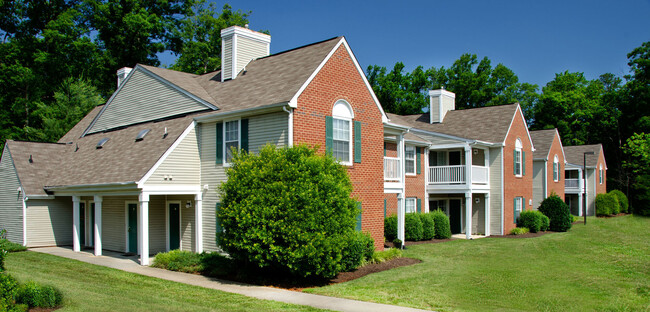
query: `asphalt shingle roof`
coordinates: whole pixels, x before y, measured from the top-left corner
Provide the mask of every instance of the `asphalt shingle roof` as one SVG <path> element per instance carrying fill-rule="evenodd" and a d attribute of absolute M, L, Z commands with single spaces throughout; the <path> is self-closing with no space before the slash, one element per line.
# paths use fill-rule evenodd
<path fill-rule="evenodd" d="M 601 144 L 595 144 L 593 145 L 564 146 L 564 150 L 566 161 L 571 164 L 582 166 L 584 161 L 583 157 L 585 152 L 593 152 L 595 155 L 586 155 L 586 165 L 589 167 L 597 167 L 598 158 L 601 152 L 602 146 Z"/>
<path fill-rule="evenodd" d="M 551 146 L 556 135 L 556 129 L 548 129 L 545 130 L 530 131 L 531 138 L 536 149 L 533 153 L 534 159 L 548 159 L 548 156 Z"/>

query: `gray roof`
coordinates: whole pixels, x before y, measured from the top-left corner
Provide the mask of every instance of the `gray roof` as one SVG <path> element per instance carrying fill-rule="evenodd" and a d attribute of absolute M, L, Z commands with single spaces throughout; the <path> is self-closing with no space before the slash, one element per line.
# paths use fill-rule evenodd
<path fill-rule="evenodd" d="M 491 106 L 487 107 L 448 111 L 442 123 L 429 123 L 429 113 L 414 115 L 403 115 L 387 114 L 390 122 L 414 128 L 453 136 L 467 139 L 483 141 L 493 143 L 500 143 L 504 142 L 518 106 L 518 104 L 508 104 L 510 105 Z"/>
<path fill-rule="evenodd" d="M 565 156 L 567 162 L 574 165 L 582 166 L 584 161 L 583 157 L 585 152 L 593 152 L 595 155 L 586 155 L 586 165 L 589 167 L 597 167 L 598 158 L 601 152 L 602 148 L 602 144 L 595 144 L 593 145 L 564 146 L 564 150 Z"/>
<path fill-rule="evenodd" d="M 548 160 L 548 156 L 551 146 L 556 135 L 557 131 L 556 129 L 548 129 L 546 130 L 542 130 L 530 131 L 531 138 L 536 149 L 533 153 L 533 159 L 543 159 Z"/>
<path fill-rule="evenodd" d="M 7 140 L 6 145 L 13 160 L 15 168 L 22 186 L 26 195 L 47 195 L 43 188 L 43 181 L 50 181 L 60 174 L 61 166 L 65 159 L 64 157 L 70 146 L 64 144 L 52 143 L 47 143 L 27 142 Z M 30 155 L 33 162 L 30 162 Z"/>

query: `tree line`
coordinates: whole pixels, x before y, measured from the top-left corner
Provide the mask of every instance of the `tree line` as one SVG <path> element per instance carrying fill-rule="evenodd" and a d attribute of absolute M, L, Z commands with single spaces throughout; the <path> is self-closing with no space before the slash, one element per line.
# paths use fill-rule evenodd
<path fill-rule="evenodd" d="M 410 72 L 404 70 L 404 64 L 398 61 L 391 70 L 377 65 L 369 65 L 366 72 L 368 79 L 386 112 L 401 114 L 420 114 L 428 109 L 428 90 L 443 88 L 456 93 L 456 110 L 506 104 L 519 102 L 531 130 L 558 128 L 564 146 L 602 143 L 604 149 L 608 170 L 607 181 L 609 189 L 620 189 L 629 195 L 638 212 L 650 213 L 650 42 L 646 42 L 627 54 L 629 73 L 622 78 L 607 72 L 592 80 L 587 79 L 582 72 L 560 72 L 540 90 L 539 86 L 519 81 L 517 75 L 503 64 L 493 66 L 487 57 L 480 59 L 474 54 L 464 54 L 448 68 L 444 67 L 425 69 L 420 65 Z"/>

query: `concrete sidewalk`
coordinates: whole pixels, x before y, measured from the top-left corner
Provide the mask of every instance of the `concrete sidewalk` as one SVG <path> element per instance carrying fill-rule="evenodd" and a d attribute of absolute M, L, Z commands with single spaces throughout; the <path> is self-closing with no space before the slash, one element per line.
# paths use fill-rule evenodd
<path fill-rule="evenodd" d="M 104 251 L 104 256 L 96 256 L 88 252 L 73 252 L 71 248 L 55 247 L 33 248 L 29 250 L 67 258 L 147 276 L 228 292 L 266 300 L 271 300 L 288 303 L 338 311 L 348 311 L 352 312 L 363 311 L 379 312 L 384 311 L 398 312 L 425 311 L 411 308 L 339 298 L 311 294 L 274 288 L 250 285 L 191 274 L 171 271 L 139 265 L 135 256 L 124 256 L 120 253 Z"/>

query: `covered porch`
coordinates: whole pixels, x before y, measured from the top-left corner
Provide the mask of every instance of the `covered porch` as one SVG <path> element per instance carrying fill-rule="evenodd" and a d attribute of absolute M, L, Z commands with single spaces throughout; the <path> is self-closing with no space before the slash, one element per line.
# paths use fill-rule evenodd
<path fill-rule="evenodd" d="M 463 192 L 465 193 L 430 193 L 428 201 L 428 211 L 430 212 L 439 209 L 445 213 L 449 218 L 450 222 L 450 227 L 452 235 L 462 235 L 467 239 L 478 237 L 490 236 L 490 216 L 489 212 L 490 206 L 490 196 L 489 192 L 479 193 Z"/>

